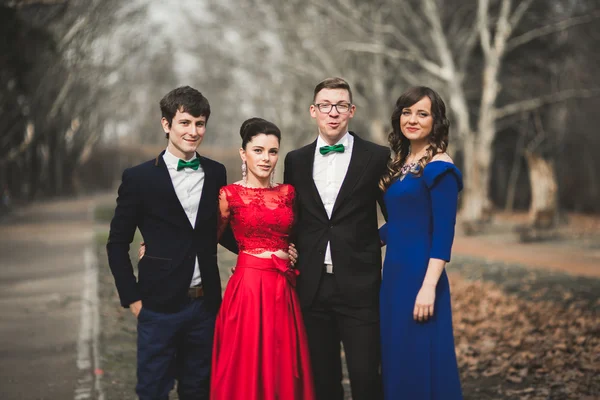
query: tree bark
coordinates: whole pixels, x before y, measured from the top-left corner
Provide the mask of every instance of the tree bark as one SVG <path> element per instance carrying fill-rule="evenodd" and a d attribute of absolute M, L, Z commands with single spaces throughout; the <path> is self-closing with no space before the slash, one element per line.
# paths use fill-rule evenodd
<path fill-rule="evenodd" d="M 492 208 L 489 198 L 489 171 L 491 163 L 492 154 L 491 147 L 476 141 L 471 141 L 466 142 L 464 147 L 465 179 L 465 192 L 462 204 L 462 215 L 465 221 L 472 223 L 488 222 L 491 216 Z"/>
<path fill-rule="evenodd" d="M 521 155 L 523 151 L 524 144 L 525 138 L 525 132 L 521 132 L 517 141 L 515 152 L 513 156 L 513 160 L 508 182 L 507 189 L 507 193 L 505 205 L 505 212 L 512 212 L 514 208 L 514 201 L 516 192 L 516 188 L 520 172 L 521 166 Z"/>
<path fill-rule="evenodd" d="M 531 201 L 529 213 L 529 221 L 532 227 L 536 228 L 545 229 L 551 228 L 555 225 L 558 208 L 557 184 L 555 171 L 553 165 L 539 156 L 531 152 L 527 151 L 525 154 L 529 170 L 529 176 L 531 188 Z"/>

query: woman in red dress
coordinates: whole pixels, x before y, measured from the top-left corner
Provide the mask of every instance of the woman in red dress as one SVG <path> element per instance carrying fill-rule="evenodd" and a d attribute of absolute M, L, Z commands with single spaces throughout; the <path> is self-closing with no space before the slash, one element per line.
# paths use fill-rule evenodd
<path fill-rule="evenodd" d="M 221 188 L 219 200 L 220 219 L 219 236 L 230 223 L 240 251 L 233 275 L 228 283 L 216 322 L 212 363 L 211 400 L 313 400 L 314 394 L 307 339 L 297 296 L 294 289 L 297 271 L 290 267 L 287 251 L 289 243 L 288 239 L 294 220 L 293 206 L 295 195 L 294 187 L 286 184 L 273 185 L 273 174 L 278 158 L 280 131 L 274 124 L 259 118 L 252 118 L 243 123 L 240 132 L 242 139 L 241 150 L 243 180 Z"/>

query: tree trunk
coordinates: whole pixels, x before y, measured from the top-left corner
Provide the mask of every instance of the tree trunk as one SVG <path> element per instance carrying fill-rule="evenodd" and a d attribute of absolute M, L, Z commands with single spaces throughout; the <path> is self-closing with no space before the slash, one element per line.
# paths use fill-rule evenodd
<path fill-rule="evenodd" d="M 489 197 L 489 186 L 490 168 L 492 156 L 492 147 L 496 132 L 495 122 L 494 107 L 499 88 L 497 80 L 499 58 L 493 55 L 488 55 L 483 73 L 483 84 L 478 126 L 478 130 L 475 141 L 471 140 L 465 146 L 465 167 L 467 175 L 465 185 L 465 197 L 463 205 L 463 214 L 466 220 L 475 223 L 488 222 L 491 216 L 492 207 Z"/>
<path fill-rule="evenodd" d="M 516 192 L 516 188 L 520 172 L 521 162 L 521 155 L 523 150 L 525 137 L 525 132 L 521 132 L 518 138 L 511 169 L 507 187 L 507 192 L 505 208 L 505 212 L 512 212 L 514 207 L 514 201 Z"/>
<path fill-rule="evenodd" d="M 372 98 L 377 100 L 371 106 L 372 117 L 370 127 L 370 136 L 372 141 L 381 144 L 387 144 L 387 135 L 385 131 L 385 122 L 387 119 L 387 110 L 389 106 L 386 102 L 386 87 L 384 82 L 386 69 L 384 65 L 384 55 L 380 53 L 373 55 L 371 70 L 371 85 Z M 383 24 L 383 17 L 380 10 L 376 10 L 374 17 L 374 28 L 373 39 L 376 44 L 384 47 L 385 43 L 381 29 Z"/>
<path fill-rule="evenodd" d="M 370 132 L 371 140 L 378 144 L 387 145 L 387 133 L 385 130 L 383 122 L 379 119 L 372 119 L 370 125 Z"/>
<path fill-rule="evenodd" d="M 465 164 L 465 191 L 462 204 L 462 215 L 465 221 L 469 224 L 478 224 L 484 222 L 488 222 L 491 216 L 492 207 L 489 198 L 489 172 L 492 154 L 490 146 L 485 146 L 480 143 L 476 143 L 472 141 L 465 142 L 464 160 Z M 471 228 L 476 229 L 472 225 Z"/>
<path fill-rule="evenodd" d="M 451 128 L 451 132 L 457 134 L 450 137 L 450 147 L 453 151 L 460 150 L 464 151 L 468 141 L 472 140 L 471 129 L 471 125 L 466 97 L 463 90 L 462 79 L 457 76 L 448 83 L 449 95 L 449 107 L 453 114 L 455 123 L 452 124 Z"/>
<path fill-rule="evenodd" d="M 532 227 L 546 229 L 553 227 L 555 225 L 558 208 L 557 193 L 557 184 L 555 171 L 553 165 L 539 156 L 527 151 L 525 154 L 529 169 L 529 176 L 531 188 L 531 201 L 529 213 L 529 220 Z"/>

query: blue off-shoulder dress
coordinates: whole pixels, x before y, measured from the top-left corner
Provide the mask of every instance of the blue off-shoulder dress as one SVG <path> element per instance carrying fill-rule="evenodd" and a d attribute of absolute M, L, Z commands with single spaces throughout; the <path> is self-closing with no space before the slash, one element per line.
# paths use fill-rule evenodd
<path fill-rule="evenodd" d="M 382 366 L 385 400 L 462 400 L 462 396 L 454 344 L 449 283 L 445 269 L 438 281 L 433 316 L 426 322 L 417 322 L 412 318 L 415 301 L 424 279 L 430 257 L 450 261 L 456 218 L 458 194 L 462 188 L 462 174 L 453 164 L 443 161 L 432 161 L 425 166 L 421 176 L 409 173 L 402 180 L 398 179 L 387 189 L 384 198 L 388 213 L 388 222 L 380 230 L 381 239 L 387 245 L 380 296 Z"/>

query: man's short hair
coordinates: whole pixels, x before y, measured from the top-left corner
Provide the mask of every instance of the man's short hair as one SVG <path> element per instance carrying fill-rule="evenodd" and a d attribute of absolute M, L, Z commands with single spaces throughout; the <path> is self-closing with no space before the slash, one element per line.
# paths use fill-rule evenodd
<path fill-rule="evenodd" d="M 188 113 L 195 117 L 205 116 L 207 122 L 210 115 L 210 106 L 208 100 L 197 90 L 189 86 L 183 86 L 175 89 L 166 94 L 160 101 L 160 108 L 163 116 L 168 122 L 170 127 L 174 117 L 178 111 Z"/>
<path fill-rule="evenodd" d="M 344 89 L 348 91 L 350 100 L 350 103 L 352 103 L 352 92 L 348 83 L 348 82 L 341 78 L 337 77 L 331 77 L 325 79 L 319 83 L 317 85 L 314 90 L 313 103 L 315 100 L 317 95 L 321 90 L 326 89 Z"/>

